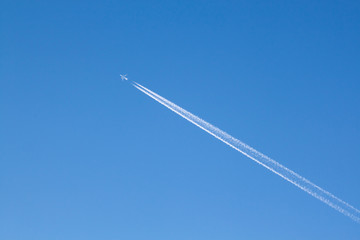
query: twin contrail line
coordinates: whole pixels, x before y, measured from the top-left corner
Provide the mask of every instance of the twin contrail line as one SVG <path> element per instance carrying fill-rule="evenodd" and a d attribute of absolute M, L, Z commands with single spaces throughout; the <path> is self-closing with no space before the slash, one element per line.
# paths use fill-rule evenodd
<path fill-rule="evenodd" d="M 325 190 L 316 185 L 308 180 L 265 155 L 261 153 L 239 140 L 209 123 L 182 108 L 143 86 L 135 82 L 130 83 L 136 88 L 169 109 L 208 133 L 241 153 L 289 182 L 341 213 L 358 223 L 360 223 L 360 211 L 356 208 Z"/>

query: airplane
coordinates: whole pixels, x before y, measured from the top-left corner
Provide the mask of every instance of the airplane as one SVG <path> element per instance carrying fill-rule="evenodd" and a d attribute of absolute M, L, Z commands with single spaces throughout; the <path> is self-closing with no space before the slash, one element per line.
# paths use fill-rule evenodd
<path fill-rule="evenodd" d="M 126 76 L 127 74 L 124 75 L 120 74 L 122 80 L 128 80 L 128 78 Z"/>

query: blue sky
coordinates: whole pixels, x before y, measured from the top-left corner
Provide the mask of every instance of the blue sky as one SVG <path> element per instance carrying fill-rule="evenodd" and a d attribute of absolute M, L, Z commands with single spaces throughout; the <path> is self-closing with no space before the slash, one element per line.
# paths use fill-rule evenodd
<path fill-rule="evenodd" d="M 1 2 L 0 73 L 0 144 L 1 148 L 0 185 L 0 239 L 273 239 L 358 239 L 360 235 L 359 225 L 281 179 L 179 117 L 119 79 L 119 73 L 128 73 L 129 77 L 240 139 L 358 208 L 360 204 L 360 163 L 359 159 L 360 129 L 360 68 L 360 3 L 355 1 L 62 1 L 5 1 Z"/>

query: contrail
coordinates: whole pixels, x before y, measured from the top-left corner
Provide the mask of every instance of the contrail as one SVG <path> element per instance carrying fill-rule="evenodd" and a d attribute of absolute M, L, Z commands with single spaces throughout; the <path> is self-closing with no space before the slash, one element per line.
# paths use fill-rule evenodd
<path fill-rule="evenodd" d="M 228 145 L 269 170 L 306 192 L 341 213 L 350 218 L 360 224 L 360 210 L 357 209 L 349 204 L 323 189 L 296 173 L 244 143 L 209 123 L 189 112 L 141 85 L 133 81 L 132 85 L 139 90 L 179 115 L 200 128 L 213 136 Z"/>

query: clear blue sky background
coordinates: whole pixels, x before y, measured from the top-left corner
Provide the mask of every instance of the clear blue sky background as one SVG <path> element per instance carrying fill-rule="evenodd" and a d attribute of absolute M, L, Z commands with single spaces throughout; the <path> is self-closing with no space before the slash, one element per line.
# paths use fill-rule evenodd
<path fill-rule="evenodd" d="M 129 77 L 164 96 L 266 154 L 355 206 L 360 208 L 360 43 L 360 1 L 158 1 L 30 1 L 2 0 L 1 4 L 0 147 L 0 239 L 18 240 L 29 239 L 137 239 L 158 240 L 173 239 L 360 239 L 360 225 L 349 219 L 258 165 L 179 117 L 119 79 L 119 73 L 128 73 Z"/>

